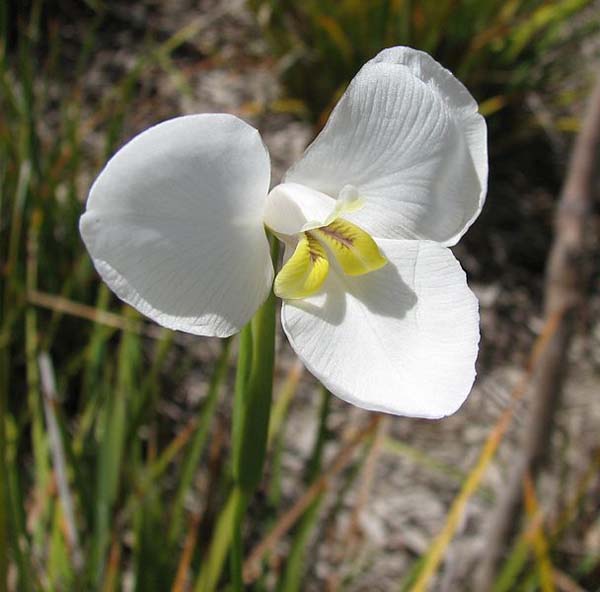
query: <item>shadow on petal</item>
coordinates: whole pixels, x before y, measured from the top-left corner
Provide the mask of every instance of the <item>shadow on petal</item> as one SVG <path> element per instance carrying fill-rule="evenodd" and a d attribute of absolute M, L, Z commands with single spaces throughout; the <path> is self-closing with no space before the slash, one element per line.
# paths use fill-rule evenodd
<path fill-rule="evenodd" d="M 407 314 L 417 303 L 417 295 L 401 277 L 396 266 L 390 261 L 383 268 L 359 277 L 344 276 L 345 288 L 351 295 L 364 304 L 369 311 L 379 316 L 400 319 L 404 318 Z"/>
<path fill-rule="evenodd" d="M 394 264 L 390 262 L 381 269 L 358 277 L 344 276 L 338 269 L 332 268 L 328 277 L 319 293 L 307 299 L 295 301 L 288 301 L 288 305 L 295 307 L 322 320 L 331 325 L 339 325 L 343 322 L 346 315 L 348 293 L 359 301 L 370 311 L 377 316 L 395 319 L 402 319 L 417 305 L 417 297 L 415 293 L 402 278 Z"/>
<path fill-rule="evenodd" d="M 346 301 L 347 297 L 346 290 L 342 282 L 335 272 L 330 271 L 328 276 L 320 291 L 315 295 L 302 300 L 287 300 L 285 305 L 297 308 L 331 325 L 337 326 L 342 323 L 346 315 L 347 303 Z"/>

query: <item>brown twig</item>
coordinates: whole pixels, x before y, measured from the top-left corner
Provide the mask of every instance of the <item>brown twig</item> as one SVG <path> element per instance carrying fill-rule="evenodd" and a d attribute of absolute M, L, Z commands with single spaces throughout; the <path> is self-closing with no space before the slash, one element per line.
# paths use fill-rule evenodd
<path fill-rule="evenodd" d="M 356 432 L 349 440 L 342 450 L 340 450 L 330 465 L 322 474 L 305 492 L 290 509 L 281 516 L 273 528 L 267 535 L 250 553 L 244 564 L 243 572 L 245 584 L 250 584 L 259 576 L 260 562 L 266 553 L 273 549 L 277 542 L 287 533 L 317 496 L 328 489 L 333 478 L 349 464 L 358 445 L 375 430 L 381 418 L 381 415 L 374 415 L 365 427 Z"/>
<path fill-rule="evenodd" d="M 477 590 L 489 590 L 494 580 L 499 561 L 506 545 L 512 535 L 522 509 L 522 485 L 524 476 L 529 473 L 535 480 L 549 447 L 554 418 L 560 403 L 563 381 L 566 373 L 567 355 L 575 328 L 576 313 L 584 297 L 586 280 L 586 267 L 583 260 L 586 250 L 587 239 L 586 226 L 589 218 L 598 150 L 600 143 L 600 76 L 590 101 L 584 122 L 575 143 L 569 164 L 566 178 L 560 198 L 555 226 L 555 235 L 546 270 L 545 313 L 547 318 L 559 309 L 565 311 L 559 326 L 541 359 L 534 380 L 533 405 L 524 433 L 521 458 L 515 464 L 502 497 L 492 520 L 477 580 Z"/>

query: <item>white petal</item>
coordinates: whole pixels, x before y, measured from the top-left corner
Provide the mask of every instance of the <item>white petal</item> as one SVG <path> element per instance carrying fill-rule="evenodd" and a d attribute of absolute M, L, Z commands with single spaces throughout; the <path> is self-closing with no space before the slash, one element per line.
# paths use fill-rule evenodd
<path fill-rule="evenodd" d="M 100 276 L 118 296 L 161 325 L 195 334 L 225 336 L 235 333 L 247 322 L 266 297 L 272 284 L 273 271 L 262 219 L 270 180 L 269 156 L 256 130 L 233 115 L 212 114 L 181 117 L 161 123 L 137 136 L 114 155 L 92 186 L 86 210 L 80 221 L 80 231 Z"/>
<path fill-rule="evenodd" d="M 390 262 L 380 270 L 358 277 L 343 277 L 331 272 L 319 295 L 300 301 L 285 301 L 282 310 L 283 326 L 293 348 L 311 372 L 334 394 L 351 403 L 367 409 L 408 416 L 434 418 L 446 416 L 457 410 L 469 393 L 474 380 L 479 337 L 479 320 L 477 300 L 466 284 L 465 274 L 449 249 L 428 241 L 379 240 L 378 244 Z"/>
<path fill-rule="evenodd" d="M 365 207 L 348 218 L 374 236 L 382 238 L 415 238 L 433 240 L 448 245 L 455 244 L 481 211 L 487 188 L 487 145 L 485 120 L 477 112 L 477 104 L 463 85 L 427 54 L 404 46 L 383 51 L 361 69 L 334 110 L 326 126 L 301 159 L 287 174 L 285 181 L 303 184 L 331 196 L 337 196 L 344 185 L 352 184 L 366 203 Z"/>
<path fill-rule="evenodd" d="M 302 185 L 291 183 L 285 183 L 277 186 L 269 193 L 266 205 L 264 222 L 272 231 L 282 235 L 294 235 L 302 231 L 321 226 L 334 210 L 337 201 L 331 197 Z"/>

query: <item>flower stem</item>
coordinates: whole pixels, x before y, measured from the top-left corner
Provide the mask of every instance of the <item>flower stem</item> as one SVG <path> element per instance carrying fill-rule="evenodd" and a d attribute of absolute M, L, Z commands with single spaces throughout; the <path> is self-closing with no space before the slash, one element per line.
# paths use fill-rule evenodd
<path fill-rule="evenodd" d="M 242 568 L 243 556 L 243 524 L 250 497 L 260 482 L 266 453 L 271 406 L 275 350 L 275 297 L 272 291 L 248 326 L 240 334 L 232 429 L 233 451 L 233 472 L 235 484 L 235 503 L 230 561 L 232 592 L 239 592 L 243 590 Z M 278 256 L 278 241 L 272 237 L 271 250 L 272 261 L 276 264 Z"/>
<path fill-rule="evenodd" d="M 236 475 L 237 467 L 240 462 L 241 451 L 243 447 L 242 435 L 242 429 L 246 399 L 246 391 L 248 383 L 252 358 L 252 330 L 251 323 L 248 323 L 242 330 L 239 336 L 233 409 L 232 426 L 232 451 L 234 479 L 237 481 Z"/>
<path fill-rule="evenodd" d="M 243 568 L 243 522 L 248 504 L 248 495 L 242 491 L 239 487 L 236 487 L 235 500 L 235 505 L 233 521 L 233 526 L 232 543 L 230 556 L 231 584 L 230 588 L 232 592 L 243 592 L 243 578 L 242 574 Z"/>
<path fill-rule="evenodd" d="M 238 415 L 238 419 L 234 421 L 234 431 L 237 427 L 238 432 L 234 434 L 234 479 L 244 493 L 251 494 L 260 482 L 265 457 L 272 396 L 275 344 L 275 297 L 272 292 L 251 321 L 252 342 L 248 377 L 243 388 L 238 383 L 240 394 L 235 411 Z M 275 262 L 278 255 L 278 243 L 273 238 L 272 249 L 272 257 Z M 248 363 L 247 352 L 240 352 L 240 360 L 244 365 Z M 243 336 L 242 345 L 246 341 Z"/>

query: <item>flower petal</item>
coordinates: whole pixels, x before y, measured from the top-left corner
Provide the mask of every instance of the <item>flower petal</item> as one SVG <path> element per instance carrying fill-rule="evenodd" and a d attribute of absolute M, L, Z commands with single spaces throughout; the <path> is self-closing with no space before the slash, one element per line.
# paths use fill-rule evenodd
<path fill-rule="evenodd" d="M 384 266 L 388 262 L 381 254 L 377 245 L 370 236 L 357 226 L 343 219 L 338 219 L 325 226 L 311 230 L 308 234 L 313 236 L 329 250 L 345 274 L 356 276 L 372 272 Z"/>
<path fill-rule="evenodd" d="M 274 287 L 274 292 L 277 297 L 288 299 L 296 299 L 305 298 L 317 292 L 325 281 L 329 271 L 329 262 L 324 248 L 317 239 L 303 232 L 294 252 L 285 263 L 275 278 Z"/>
<path fill-rule="evenodd" d="M 269 194 L 266 205 L 264 222 L 272 231 L 282 235 L 293 236 L 302 231 L 321 226 L 334 211 L 336 206 L 336 200 L 329 196 L 302 185 L 291 183 L 277 185 Z"/>
<path fill-rule="evenodd" d="M 285 301 L 282 310 L 283 326 L 293 348 L 312 373 L 334 394 L 349 402 L 366 409 L 417 417 L 438 418 L 455 412 L 468 395 L 474 380 L 479 337 L 479 320 L 477 300 L 466 284 L 465 275 L 450 250 L 430 241 L 409 241 L 379 240 L 378 244 L 390 262 L 379 270 L 363 276 L 353 277 L 330 273 L 320 293 L 303 301 Z"/>
<path fill-rule="evenodd" d="M 93 185 L 80 226 L 82 237 L 102 278 L 119 297 L 163 326 L 201 335 L 227 336 L 239 331 L 269 294 L 273 273 L 268 244 L 262 221 L 270 179 L 269 156 L 256 130 L 232 115 L 212 114 L 181 117 L 161 123 L 141 133 L 114 155 Z"/>
<path fill-rule="evenodd" d="M 425 53 L 405 47 L 396 47 L 383 51 L 361 69 L 334 110 L 326 126 L 301 159 L 286 175 L 285 181 L 306 185 L 330 196 L 336 196 L 345 185 L 352 184 L 366 203 L 365 207 L 348 218 L 376 238 L 404 238 L 433 240 L 446 245 L 455 244 L 481 211 L 487 188 L 487 146 L 485 121 L 477 111 L 477 104 L 463 85 L 447 70 Z"/>

